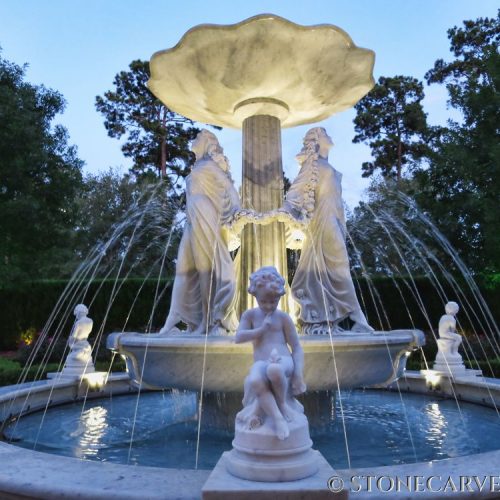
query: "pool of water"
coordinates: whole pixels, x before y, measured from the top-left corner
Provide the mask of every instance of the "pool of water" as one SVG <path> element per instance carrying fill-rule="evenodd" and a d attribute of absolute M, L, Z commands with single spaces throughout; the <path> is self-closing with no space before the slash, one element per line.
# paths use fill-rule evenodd
<path fill-rule="evenodd" d="M 311 429 L 314 448 L 320 450 L 333 467 L 341 469 L 348 467 L 347 452 L 348 447 L 352 467 L 381 466 L 449 458 L 500 449 L 500 418 L 494 410 L 485 407 L 436 398 L 379 391 L 353 391 L 343 393 L 320 426 Z M 148 393 L 132 395 L 88 401 L 83 408 L 81 402 L 52 408 L 44 414 L 40 412 L 25 416 L 5 429 L 5 434 L 14 444 L 39 451 L 85 459 L 118 463 L 175 468 L 194 468 L 198 428 L 197 412 L 198 396 L 194 393 L 173 391 Z M 198 465 L 202 469 L 212 469 L 223 451 L 230 450 L 233 433 L 229 425 L 214 425 L 214 409 L 207 412 L 207 418 L 202 417 Z"/>

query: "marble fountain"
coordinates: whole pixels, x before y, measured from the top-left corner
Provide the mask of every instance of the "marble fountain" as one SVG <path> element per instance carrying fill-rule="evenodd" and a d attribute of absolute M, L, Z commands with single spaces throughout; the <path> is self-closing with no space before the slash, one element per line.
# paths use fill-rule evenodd
<path fill-rule="evenodd" d="M 303 27 L 271 14 L 263 14 L 230 26 L 200 25 L 187 32 L 175 47 L 152 55 L 149 89 L 171 109 L 200 123 L 243 129 L 242 189 L 239 196 L 232 183 L 229 164 L 215 135 L 204 129 L 191 145 L 197 160 L 187 181 L 187 221 L 180 246 L 170 309 L 164 326 L 159 333 L 121 332 L 110 333 L 106 346 L 126 360 L 127 373 L 103 377 L 92 372 L 90 353 L 82 343 L 83 364 L 74 360 L 49 381 L 13 386 L 0 393 L 0 419 L 7 422 L 16 416 L 70 401 L 145 390 L 171 389 L 218 393 L 241 392 L 253 363 L 251 339 L 237 320 L 250 309 L 262 312 L 261 325 L 275 314 L 294 319 L 299 334 L 295 367 L 303 357 L 303 380 L 309 392 L 381 387 L 447 396 L 495 407 L 500 403 L 500 385 L 457 367 L 456 349 L 447 362 L 444 334 L 439 369 L 425 373 L 404 373 L 407 355 L 424 344 L 424 333 L 414 329 L 373 331 L 363 314 L 351 278 L 345 240 L 345 218 L 341 195 L 341 175 L 329 164 L 328 153 L 333 144 L 323 127 L 311 128 L 297 157 L 302 169 L 284 197 L 281 152 L 281 128 L 315 123 L 352 106 L 373 87 L 374 52 L 357 47 L 346 32 L 333 25 Z M 247 442 L 247 433 L 270 430 L 272 444 L 249 475 L 239 469 L 242 462 L 224 455 L 213 471 L 146 467 L 91 462 L 43 454 L 0 443 L 0 457 L 12 464 L 11 471 L 0 475 L 1 498 L 198 498 L 203 493 L 204 498 L 315 498 L 347 498 L 353 477 L 454 476 L 458 482 L 461 475 L 498 476 L 500 452 L 392 467 L 335 471 L 317 451 L 313 457 L 308 431 L 296 430 L 293 417 L 288 425 L 291 437 L 275 436 L 272 424 L 263 417 L 246 429 L 238 428 L 234 446 Z M 286 283 L 270 313 L 257 294 L 247 291 L 250 276 L 262 267 L 287 277 L 286 248 L 301 249 L 301 258 L 292 283 Z M 345 487 L 334 493 L 327 480 L 336 474 Z M 279 363 L 280 358 L 273 349 L 269 363 Z M 439 497 L 428 488 L 419 497 Z M 487 490 L 475 494 L 493 498 L 493 492 Z M 260 329 L 252 319 L 245 328 Z M 373 496 L 366 491 L 356 494 L 362 498 Z M 271 476 L 264 469 L 272 468 L 279 461 Z M 396 490 L 384 494 L 399 498 Z M 235 260 L 229 252 L 238 249 Z"/>
<path fill-rule="evenodd" d="M 319 160 L 306 159 L 284 206 L 281 128 L 317 122 L 353 106 L 374 84 L 372 73 L 375 55 L 372 51 L 356 47 L 348 35 L 337 27 L 324 25 L 305 28 L 273 15 L 260 15 L 230 27 L 203 25 L 189 30 L 175 47 L 152 55 L 149 89 L 171 109 L 198 122 L 243 129 L 243 147 L 241 203 L 230 182 L 207 175 L 192 187 L 197 196 L 204 183 L 220 182 L 220 192 L 212 191 L 206 196 L 219 197 L 221 192 L 229 193 L 227 202 L 213 213 L 214 222 L 190 222 L 192 229 L 181 244 L 177 275 L 173 290 L 174 304 L 162 334 L 154 335 L 119 333 L 109 336 L 108 347 L 126 356 L 132 378 L 153 388 L 176 387 L 199 390 L 202 371 L 205 363 L 204 388 L 211 391 L 232 391 L 240 389 L 251 362 L 250 347 L 235 345 L 232 338 L 224 335 L 204 335 L 214 330 L 235 331 L 230 311 L 236 307 L 240 313 L 256 304 L 247 290 L 250 274 L 263 266 L 274 266 L 282 276 L 287 276 L 286 247 L 299 245 L 290 235 L 302 232 L 305 243 L 298 276 L 281 302 L 283 311 L 299 306 L 302 332 L 319 333 L 302 337 L 306 359 L 305 368 L 308 387 L 314 390 L 357 387 L 391 383 L 396 377 L 400 362 L 408 351 L 421 345 L 424 337 L 417 331 L 372 332 L 361 311 L 354 291 L 343 236 L 345 220 L 341 197 L 341 175 L 328 164 L 328 151 L 333 145 L 323 129 L 312 129 L 303 149 L 314 148 Z M 213 145 L 195 145 L 198 163 L 203 167 L 213 146 L 222 155 L 216 137 Z M 226 240 L 232 238 L 242 243 L 236 263 L 231 262 Z M 184 304 L 200 304 L 204 296 L 211 297 L 212 304 L 203 303 L 201 316 L 193 316 Z M 355 331 L 339 332 L 336 324 L 346 316 L 352 316 Z M 178 331 L 171 335 L 177 321 L 184 321 L 191 330 L 184 335 Z M 326 185 L 318 195 L 316 215 L 309 213 L 314 202 L 315 185 Z M 194 214 L 203 212 L 206 206 L 200 201 L 200 206 L 186 209 Z M 197 278 L 202 284 L 196 294 L 188 289 Z M 322 228 L 324 216 L 334 219 L 330 227 Z M 147 349 L 147 364 L 142 363 Z M 309 243 L 324 238 L 323 243 Z"/>

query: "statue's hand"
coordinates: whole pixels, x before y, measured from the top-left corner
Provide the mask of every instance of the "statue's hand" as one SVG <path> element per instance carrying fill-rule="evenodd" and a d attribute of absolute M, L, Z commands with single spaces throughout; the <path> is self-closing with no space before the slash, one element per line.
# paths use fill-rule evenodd
<path fill-rule="evenodd" d="M 291 383 L 293 395 L 297 395 L 301 394 L 305 392 L 307 388 L 304 380 L 302 376 L 303 375 L 293 374 Z"/>
<path fill-rule="evenodd" d="M 249 215 L 249 210 L 245 209 L 241 209 L 234 211 L 230 218 L 226 222 L 225 220 L 225 224 L 234 234 L 239 234 L 242 230 L 247 221 L 248 213 Z"/>
<path fill-rule="evenodd" d="M 262 215 L 252 209 L 243 208 L 238 210 L 233 214 L 231 218 L 226 224 L 230 227 L 232 231 L 239 234 L 247 223 L 261 223 L 260 220 Z"/>
<path fill-rule="evenodd" d="M 274 212 L 275 219 L 281 222 L 291 225 L 291 226 L 304 225 L 306 222 L 302 214 L 295 210 L 291 211 L 284 207 L 282 207 Z"/>
<path fill-rule="evenodd" d="M 272 313 L 268 313 L 264 319 L 262 326 L 264 328 L 267 330 L 268 329 L 272 326 Z"/>

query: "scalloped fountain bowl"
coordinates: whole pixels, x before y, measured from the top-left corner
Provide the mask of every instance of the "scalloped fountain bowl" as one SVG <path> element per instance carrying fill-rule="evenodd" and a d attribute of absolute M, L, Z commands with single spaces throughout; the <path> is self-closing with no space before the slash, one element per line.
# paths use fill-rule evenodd
<path fill-rule="evenodd" d="M 167 336 L 156 334 L 126 333 L 112 333 L 107 340 L 107 347 L 126 359 L 128 371 L 133 381 L 146 387 L 158 389 L 172 387 L 181 389 L 200 390 L 203 381 L 203 391 L 239 392 L 252 364 L 252 346 L 248 344 L 235 344 L 232 336 L 203 336 L 185 335 Z M 396 330 L 388 332 L 360 333 L 349 332 L 331 336 L 300 336 L 305 356 L 305 378 L 309 390 L 349 389 L 359 387 L 386 386 L 402 375 L 405 366 L 408 353 L 424 344 L 424 334 L 418 330 Z"/>

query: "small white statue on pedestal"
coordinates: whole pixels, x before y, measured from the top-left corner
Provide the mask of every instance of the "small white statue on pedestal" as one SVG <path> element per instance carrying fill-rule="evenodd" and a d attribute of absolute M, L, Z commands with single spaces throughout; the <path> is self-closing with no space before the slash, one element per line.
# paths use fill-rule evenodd
<path fill-rule="evenodd" d="M 251 428 L 261 425 L 266 418 L 270 418 L 273 422 L 276 435 L 281 441 L 289 436 L 288 423 L 292 418 L 293 412 L 290 403 L 298 403 L 291 397 L 305 392 L 306 386 L 303 377 L 303 351 L 294 325 L 289 315 L 277 309 L 280 298 L 285 294 L 284 280 L 274 267 L 265 267 L 250 276 L 249 294 L 256 296 L 258 307 L 244 312 L 235 339 L 236 343 L 252 341 L 254 346 L 254 363 L 245 383 L 244 409 L 237 415 L 237 421 L 249 423 Z M 288 394 L 290 383 L 292 394 Z M 303 410 L 295 405 L 295 409 Z"/>
<path fill-rule="evenodd" d="M 456 321 L 455 317 L 459 310 L 459 305 L 455 302 L 448 302 L 445 307 L 446 314 L 441 317 L 439 323 L 439 339 L 437 339 L 438 351 L 434 365 L 434 370 L 442 371 L 452 374 L 464 374 L 466 369 L 461 356 L 458 352 L 458 348 L 462 342 L 462 337 L 456 332 Z"/>
<path fill-rule="evenodd" d="M 60 375 L 63 378 L 73 378 L 80 379 L 84 375 L 95 371 L 94 365 L 92 359 L 92 349 L 87 339 L 92 330 L 93 324 L 92 319 L 88 318 L 88 308 L 83 304 L 79 304 L 74 308 L 74 313 L 76 320 L 68 340 L 68 345 L 70 352 L 67 357 L 64 367 Z"/>
<path fill-rule="evenodd" d="M 310 476 L 318 471 L 317 456 L 311 449 L 312 443 L 309 436 L 308 422 L 303 412 L 303 406 L 293 397 L 306 391 L 303 374 L 304 354 L 293 322 L 289 315 L 278 309 L 279 300 L 285 293 L 285 281 L 274 267 L 264 267 L 251 275 L 249 293 L 256 297 L 258 307 L 243 312 L 235 339 L 235 343 L 254 342 L 254 363 L 244 383 L 243 409 L 236 415 L 234 448 L 228 455 L 227 468 L 230 473 L 241 478 L 258 481 L 288 481 Z"/>

